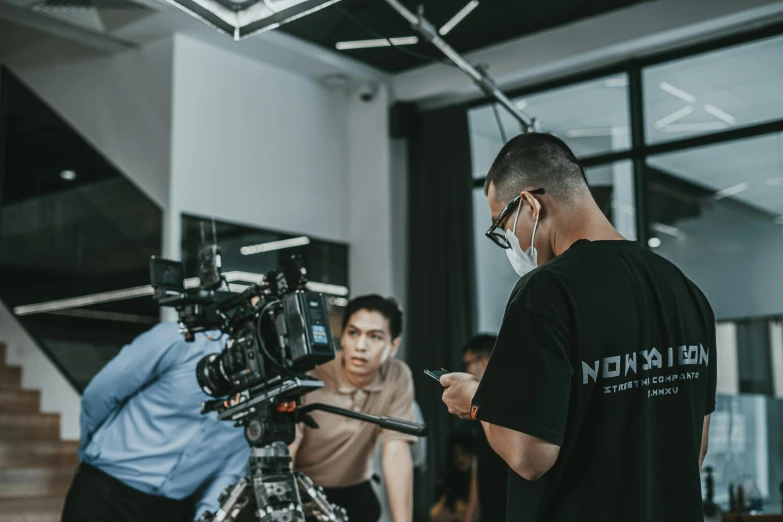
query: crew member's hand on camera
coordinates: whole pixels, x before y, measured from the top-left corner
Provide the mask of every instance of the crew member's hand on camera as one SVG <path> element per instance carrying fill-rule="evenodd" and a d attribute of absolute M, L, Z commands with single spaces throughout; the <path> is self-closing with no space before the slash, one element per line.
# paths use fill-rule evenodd
<path fill-rule="evenodd" d="M 469 374 L 457 372 L 443 375 L 440 379 L 440 384 L 446 388 L 443 393 L 442 399 L 448 408 L 449 412 L 458 416 L 463 419 L 469 419 L 472 401 L 480 382 L 477 378 Z"/>

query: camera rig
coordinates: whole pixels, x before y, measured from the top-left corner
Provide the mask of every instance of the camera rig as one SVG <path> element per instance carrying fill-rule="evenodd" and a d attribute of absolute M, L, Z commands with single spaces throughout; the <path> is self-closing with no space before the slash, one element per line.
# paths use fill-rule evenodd
<path fill-rule="evenodd" d="M 180 330 L 187 341 L 193 341 L 196 334 L 218 331 L 229 336 L 222 352 L 208 355 L 197 364 L 196 377 L 203 391 L 216 399 L 202 402 L 202 414 L 216 413 L 219 420 L 234 422 L 237 427 L 243 427 L 245 438 L 252 448 L 248 475 L 225 490 L 219 499 L 222 507 L 215 513 L 204 513 L 200 521 L 234 521 L 243 508 L 255 500 L 257 518 L 263 522 L 297 522 L 307 520 L 344 522 L 348 519 L 343 509 L 330 503 L 321 489 L 302 473 L 293 471 L 288 445 L 295 440 L 297 423 L 319 428 L 308 412 L 320 410 L 377 424 L 385 428 L 419 436 L 426 435 L 426 426 L 393 418 L 376 416 L 317 403 L 301 406 L 301 396 L 324 386 L 323 382 L 305 373 L 335 358 L 335 354 L 326 301 L 323 295 L 306 289 L 307 273 L 299 256 L 288 256 L 281 268 L 267 273 L 261 283 L 254 284 L 235 294 L 221 274 L 221 252 L 216 244 L 202 246 L 199 255 L 199 288 L 185 288 L 183 263 L 154 257 L 150 260 L 150 275 L 155 300 L 161 305 L 175 308 L 179 316 Z"/>

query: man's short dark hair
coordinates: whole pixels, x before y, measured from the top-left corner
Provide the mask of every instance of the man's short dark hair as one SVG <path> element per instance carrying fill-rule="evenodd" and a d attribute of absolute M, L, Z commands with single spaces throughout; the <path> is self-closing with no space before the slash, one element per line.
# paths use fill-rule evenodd
<path fill-rule="evenodd" d="M 370 294 L 357 297 L 351 300 L 346 306 L 342 325 L 344 330 L 352 315 L 360 310 L 374 311 L 378 312 L 388 320 L 390 332 L 393 340 L 397 338 L 402 334 L 403 320 L 403 312 L 396 300 L 391 297 L 386 298 L 377 294 Z"/>
<path fill-rule="evenodd" d="M 487 195 L 491 183 L 495 188 L 496 198 L 507 203 L 525 189 L 545 189 L 547 194 L 556 199 L 563 201 L 571 201 L 582 195 L 590 195 L 583 168 L 570 149 L 562 140 L 550 134 L 542 133 L 528 133 L 518 135 L 505 144 L 494 161 L 486 178 L 484 189 Z"/>
<path fill-rule="evenodd" d="M 469 340 L 464 349 L 465 354 L 469 352 L 481 356 L 490 356 L 494 347 L 497 337 L 496 335 L 486 334 L 478 334 Z"/>

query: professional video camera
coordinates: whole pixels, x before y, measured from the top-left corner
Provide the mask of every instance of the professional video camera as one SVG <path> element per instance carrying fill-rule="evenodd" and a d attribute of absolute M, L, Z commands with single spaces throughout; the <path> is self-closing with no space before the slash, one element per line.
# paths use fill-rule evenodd
<path fill-rule="evenodd" d="M 216 399 L 202 403 L 202 415 L 215 411 L 220 420 L 232 421 L 244 428 L 247 441 L 252 447 L 249 475 L 227 489 L 220 498 L 221 508 L 216 514 L 206 513 L 202 521 L 233 521 L 254 496 L 256 503 L 256 516 L 263 522 L 296 522 L 306 520 L 345 522 L 347 518 L 343 510 L 328 501 L 320 488 L 316 486 L 302 473 L 292 471 L 291 457 L 287 446 L 295 439 L 297 423 L 302 422 L 312 428 L 319 427 L 308 412 L 321 410 L 374 423 L 386 428 L 420 436 L 426 434 L 425 426 L 396 419 L 366 414 L 322 404 L 301 405 L 301 396 L 323 387 L 323 382 L 304 373 L 335 358 L 327 306 L 323 294 L 307 291 L 307 273 L 299 256 L 289 256 L 280 268 L 266 273 L 261 282 L 245 286 L 237 292 L 221 274 L 221 253 L 216 244 L 204 244 L 199 253 L 199 287 L 187 288 L 182 263 L 153 257 L 150 262 L 150 274 L 155 298 L 161 306 L 173 307 L 178 311 L 181 333 L 191 342 L 197 333 L 217 330 L 229 336 L 222 353 L 208 355 L 198 362 L 196 377 L 201 388 Z"/>

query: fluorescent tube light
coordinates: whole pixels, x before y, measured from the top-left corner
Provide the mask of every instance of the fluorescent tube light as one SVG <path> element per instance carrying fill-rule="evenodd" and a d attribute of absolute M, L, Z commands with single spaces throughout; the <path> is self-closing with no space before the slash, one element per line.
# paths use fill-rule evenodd
<path fill-rule="evenodd" d="M 571 129 L 566 132 L 566 135 L 571 138 L 603 137 L 604 136 L 614 136 L 627 135 L 629 130 L 625 127 L 603 127 L 600 128 Z"/>
<path fill-rule="evenodd" d="M 624 87 L 628 87 L 628 80 L 627 76 L 619 76 L 621 77 L 610 78 L 604 81 L 604 86 L 609 88 Z"/>
<path fill-rule="evenodd" d="M 459 12 L 441 27 L 439 31 L 440 35 L 445 36 L 459 23 L 471 12 L 479 5 L 479 0 L 471 0 L 468 4 L 463 7 Z"/>
<path fill-rule="evenodd" d="M 721 121 L 722 122 L 703 122 L 691 123 L 671 124 L 662 129 L 665 132 L 694 132 L 703 131 L 720 130 L 729 126 L 726 123 Z"/>
<path fill-rule="evenodd" d="M 710 104 L 704 104 L 704 110 L 708 113 L 722 120 L 728 124 L 732 125 L 736 123 L 736 118 L 733 116 L 725 112 Z"/>
<path fill-rule="evenodd" d="M 337 42 L 336 49 L 341 50 L 346 50 L 370 48 L 408 45 L 412 45 L 418 43 L 418 37 L 414 36 L 410 36 L 408 37 L 395 37 L 387 39 L 379 39 L 361 40 Z"/>
<path fill-rule="evenodd" d="M 648 246 L 651 248 L 657 248 L 661 246 L 661 239 L 657 237 L 652 237 L 648 239 Z"/>
<path fill-rule="evenodd" d="M 306 288 L 311 291 L 316 292 L 337 296 L 343 297 L 348 295 L 349 291 L 347 287 L 336 285 L 329 284 L 310 281 L 306 284 Z"/>
<path fill-rule="evenodd" d="M 675 96 L 689 103 L 694 103 L 696 97 L 672 85 L 667 82 L 662 82 L 659 84 L 659 88 L 666 92 Z"/>
<path fill-rule="evenodd" d="M 723 199 L 737 194 L 747 190 L 749 186 L 747 182 L 743 182 L 738 184 L 721 190 L 714 193 L 713 198 L 717 200 Z"/>
<path fill-rule="evenodd" d="M 656 129 L 661 129 L 682 118 L 693 112 L 693 105 L 689 105 L 668 115 L 660 119 L 653 124 Z"/>
<path fill-rule="evenodd" d="M 304 235 L 300 237 L 294 238 L 246 246 L 240 248 L 240 253 L 243 255 L 251 255 L 266 252 L 306 245 L 310 243 L 310 239 Z"/>
<path fill-rule="evenodd" d="M 679 239 L 683 239 L 687 236 L 683 231 L 676 227 L 668 225 L 661 223 L 656 222 L 652 224 L 651 228 L 656 231 Z"/>

